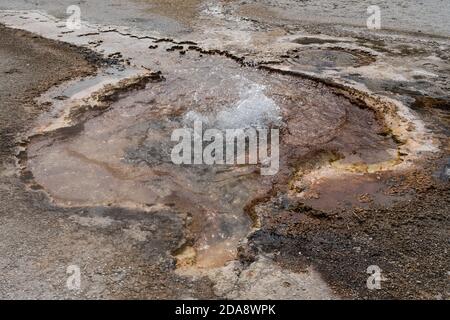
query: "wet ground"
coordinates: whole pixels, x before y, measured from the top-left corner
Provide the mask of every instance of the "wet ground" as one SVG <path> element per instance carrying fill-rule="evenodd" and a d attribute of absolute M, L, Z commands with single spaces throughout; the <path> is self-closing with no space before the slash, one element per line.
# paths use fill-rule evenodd
<path fill-rule="evenodd" d="M 69 78 L 91 74 L 98 66 L 98 56 L 69 46 L 40 38 L 26 32 L 14 31 L 1 27 L 3 45 L 1 49 L 2 62 L 2 114 L 1 121 L 2 133 L 1 209 L 0 220 L 1 253 L 0 263 L 2 274 L 0 278 L 0 297 L 18 299 L 42 298 L 54 299 L 67 298 L 101 298 L 126 297 L 130 298 L 207 297 L 211 296 L 208 283 L 197 282 L 201 287 L 191 281 L 167 274 L 175 263 L 167 253 L 177 248 L 183 237 L 184 217 L 173 211 L 169 214 L 159 213 L 145 216 L 136 211 L 117 208 L 91 207 L 65 208 L 53 205 L 45 195 L 25 189 L 22 180 L 14 173 L 17 138 L 31 128 L 31 124 L 44 110 L 32 100 L 40 93 Z M 79 265 L 84 275 L 82 279 L 83 292 L 79 293 L 67 290 L 66 283 L 67 277 L 66 270 L 68 265 Z"/>
<path fill-rule="evenodd" d="M 85 284 L 78 297 L 226 298 L 447 298 L 448 291 L 448 54 L 449 42 L 445 27 L 421 36 L 413 23 L 391 30 L 371 32 L 343 19 L 339 25 L 295 21 L 283 1 L 273 4 L 201 1 L 165 4 L 157 1 L 137 1 L 123 10 L 120 3 L 93 5 L 87 18 L 82 30 L 67 31 L 63 21 L 39 12 L 0 12 L 0 22 L 79 46 L 73 48 L 23 32 L 2 28 L 6 39 L 24 38 L 37 48 L 28 55 L 35 59 L 29 65 L 46 65 L 41 52 L 68 50 L 76 57 L 55 63 L 55 69 L 68 63 L 74 67 L 65 74 L 43 69 L 41 87 L 36 87 L 31 74 L 4 64 L 6 95 L 23 105 L 18 117 L 5 116 L 5 136 L 14 136 L 5 150 L 5 193 L 5 219 L 4 288 L 3 297 L 70 297 L 74 294 L 64 289 L 65 264 L 83 264 Z M 171 131 L 181 127 L 192 127 L 193 120 L 201 120 L 210 128 L 263 127 L 280 129 L 280 171 L 273 177 L 260 176 L 260 166 L 176 166 L 170 161 Z M 380 291 L 366 289 L 367 269 L 371 264 L 381 267 L 385 280 Z M 31 213 L 33 227 L 27 222 L 32 237 L 19 243 L 11 236 L 24 228 L 22 218 Z M 11 60 L 27 41 L 14 46 L 6 42 L 4 56 Z M 33 5 L 61 17 L 59 6 L 38 2 Z M 440 16 L 431 5 L 422 19 L 433 25 Z M 29 272 L 36 284 L 24 293 L 20 289 Z M 14 76 L 30 80 L 29 90 L 19 93 L 16 83 L 25 81 Z M 152 21 L 128 19 L 135 9 Z M 316 10 L 316 4 L 299 3 L 296 10 Z M 92 14 L 101 9 L 114 11 L 114 16 Z M 13 247 L 30 249 L 35 255 L 17 253 Z M 13 214 L 18 201 L 27 213 Z M 102 242 L 102 255 L 94 254 L 98 245 Z M 405 0 L 401 5 L 405 10 L 413 10 Z M 24 258 L 20 268 L 12 265 Z M 42 224 L 52 225 L 42 233 Z"/>

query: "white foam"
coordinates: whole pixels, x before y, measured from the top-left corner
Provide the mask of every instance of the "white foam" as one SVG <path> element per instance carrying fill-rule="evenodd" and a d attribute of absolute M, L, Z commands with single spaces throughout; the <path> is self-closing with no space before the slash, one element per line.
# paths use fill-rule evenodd
<path fill-rule="evenodd" d="M 277 125 L 281 124 L 281 113 L 280 109 L 274 101 L 265 95 L 265 86 L 250 81 L 241 77 L 239 99 L 234 105 L 229 106 L 215 114 L 202 114 L 195 111 L 189 111 L 185 116 L 183 121 L 187 124 L 196 121 L 202 121 L 206 126 L 221 129 L 243 129 L 251 127 L 260 128 L 265 128 L 271 125 Z"/>
<path fill-rule="evenodd" d="M 254 83 L 250 83 L 240 90 L 240 100 L 232 107 L 218 113 L 215 123 L 218 128 L 236 128 L 259 127 L 266 127 L 271 124 L 275 124 L 281 122 L 280 109 L 272 99 L 266 96 L 264 92 L 266 86 Z"/>

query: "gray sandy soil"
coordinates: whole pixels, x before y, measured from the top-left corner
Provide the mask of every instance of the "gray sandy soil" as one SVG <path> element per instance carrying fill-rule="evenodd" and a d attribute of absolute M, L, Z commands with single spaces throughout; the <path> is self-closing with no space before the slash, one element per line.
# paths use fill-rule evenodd
<path fill-rule="evenodd" d="M 64 80 L 93 73 L 99 61 L 95 55 L 63 44 L 37 37 L 27 32 L 13 30 L 0 26 L 0 35 L 2 42 L 0 49 L 0 88 L 1 114 L 0 118 L 1 138 L 0 213 L 0 299 L 114 298 L 157 298 L 212 297 L 208 283 L 194 282 L 179 278 L 168 272 L 173 266 L 174 262 L 169 253 L 178 247 L 182 240 L 184 218 L 173 212 L 161 212 L 149 215 L 116 208 L 90 208 L 66 209 L 53 206 L 44 194 L 27 190 L 15 171 L 16 137 L 27 128 L 32 120 L 42 111 L 32 100 L 42 92 Z M 78 265 L 81 269 L 81 292 L 69 291 L 66 286 L 67 277 L 66 270 L 69 265 Z"/>

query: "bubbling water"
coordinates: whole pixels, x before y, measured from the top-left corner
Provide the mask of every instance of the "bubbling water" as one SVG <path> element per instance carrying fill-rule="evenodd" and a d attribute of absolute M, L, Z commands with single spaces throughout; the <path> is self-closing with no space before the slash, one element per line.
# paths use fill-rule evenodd
<path fill-rule="evenodd" d="M 238 66 L 232 61 L 214 56 L 199 58 L 188 52 L 184 58 L 164 61 L 164 81 L 148 84 L 146 88 L 123 95 L 104 112 L 81 123 L 77 130 L 35 137 L 28 146 L 28 165 L 36 181 L 60 204 L 74 206 L 105 206 L 169 207 L 191 217 L 189 226 L 196 267 L 203 268 L 222 266 L 226 261 L 234 259 L 239 242 L 251 231 L 252 222 L 243 209 L 256 198 L 266 195 L 279 176 L 265 177 L 260 175 L 256 165 L 174 165 L 169 157 L 174 143 L 170 140 L 173 130 L 191 125 L 194 120 L 201 120 L 207 127 L 236 128 L 284 126 L 280 149 L 280 176 L 287 176 L 302 157 L 315 150 L 330 149 L 349 155 L 364 149 L 360 157 L 370 158 L 374 153 L 379 158 L 392 156 L 385 150 L 396 147 L 392 141 L 377 134 L 379 126 L 370 111 L 357 108 L 344 98 L 336 96 L 327 88 L 309 81 Z"/>
<path fill-rule="evenodd" d="M 200 121 L 207 127 L 221 129 L 246 129 L 251 127 L 258 128 L 267 128 L 271 126 L 280 126 L 282 122 L 281 110 L 277 105 L 274 100 L 269 97 L 265 94 L 266 86 L 251 81 L 241 76 L 236 76 L 237 89 L 239 92 L 239 100 L 215 113 L 207 112 L 188 111 L 184 116 L 183 122 L 187 125 L 192 126 L 193 122 Z"/>

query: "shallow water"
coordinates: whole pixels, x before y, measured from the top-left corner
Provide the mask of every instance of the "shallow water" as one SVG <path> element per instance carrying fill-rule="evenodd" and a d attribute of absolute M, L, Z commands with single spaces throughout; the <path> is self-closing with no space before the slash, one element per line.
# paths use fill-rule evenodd
<path fill-rule="evenodd" d="M 164 76 L 163 80 L 149 83 L 144 90 L 125 93 L 104 112 L 76 125 L 77 130 L 57 132 L 33 138 L 28 148 L 28 166 L 37 182 L 60 204 L 72 206 L 98 205 L 150 207 L 169 206 L 191 217 L 188 228 L 192 235 L 190 241 L 196 252 L 196 266 L 202 268 L 222 266 L 226 261 L 234 259 L 239 242 L 252 229 L 252 222 L 243 209 L 256 198 L 266 195 L 277 181 L 286 183 L 298 162 L 311 152 L 332 151 L 350 163 L 374 163 L 392 159 L 396 146 L 391 139 L 380 134 L 381 129 L 372 112 L 353 105 L 347 100 L 334 94 L 325 86 L 297 78 L 243 67 L 232 60 L 218 56 L 203 56 L 195 51 L 189 51 L 180 58 L 179 52 L 166 53 L 160 60 Z M 246 128 L 250 127 L 277 128 L 281 129 L 280 172 L 274 176 L 262 176 L 256 165 L 176 165 L 171 162 L 170 153 L 175 143 L 170 140 L 173 130 L 185 127 L 192 128 L 192 121 L 202 119 L 206 128 Z"/>

